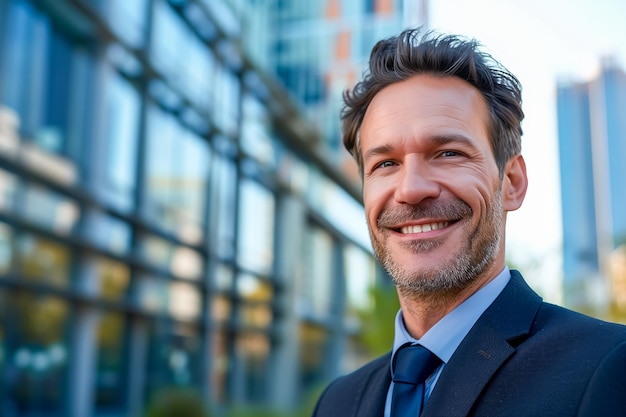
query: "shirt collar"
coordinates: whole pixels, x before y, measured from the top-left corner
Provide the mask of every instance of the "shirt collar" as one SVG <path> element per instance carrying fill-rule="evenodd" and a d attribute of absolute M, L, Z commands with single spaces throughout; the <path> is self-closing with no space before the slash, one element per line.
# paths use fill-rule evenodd
<path fill-rule="evenodd" d="M 412 337 L 406 329 L 402 316 L 402 310 L 398 311 L 395 320 L 395 332 L 393 348 L 393 355 L 401 345 L 408 343 L 422 345 L 438 356 L 444 363 L 448 362 L 454 352 L 478 319 L 497 297 L 507 284 L 510 279 L 510 269 L 506 267 L 492 280 L 441 319 L 422 336 L 419 340 Z"/>

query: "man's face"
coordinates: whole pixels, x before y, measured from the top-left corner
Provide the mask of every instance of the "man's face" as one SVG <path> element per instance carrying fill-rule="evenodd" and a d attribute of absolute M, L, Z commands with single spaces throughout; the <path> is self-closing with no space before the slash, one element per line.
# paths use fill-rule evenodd
<path fill-rule="evenodd" d="M 488 137 L 488 108 L 480 91 L 458 77 L 436 77 L 429 75 L 416 75 L 410 79 L 388 86 L 375 96 L 365 115 L 360 134 L 364 170 L 363 197 L 371 240 L 377 257 L 400 288 L 419 294 L 432 294 L 457 292 L 480 277 L 499 271 L 504 267 L 504 236 L 505 213 L 502 202 L 502 183 Z"/>

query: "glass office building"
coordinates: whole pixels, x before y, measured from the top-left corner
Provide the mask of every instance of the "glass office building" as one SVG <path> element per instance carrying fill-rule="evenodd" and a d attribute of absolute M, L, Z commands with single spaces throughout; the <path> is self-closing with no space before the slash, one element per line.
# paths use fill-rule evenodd
<path fill-rule="evenodd" d="M 278 79 L 249 56 L 250 41 L 242 27 L 250 23 L 237 14 L 238 8 L 223 0 L 0 0 L 0 416 L 140 416 L 153 393 L 165 386 L 196 387 L 217 414 L 233 405 L 262 405 L 288 411 L 298 406 L 312 389 L 361 362 L 363 348 L 356 336 L 361 326 L 359 312 L 373 306 L 367 290 L 383 278 L 370 252 L 358 185 L 345 179 L 320 149 L 322 137 Z"/>
<path fill-rule="evenodd" d="M 623 113 L 626 108 L 626 74 L 612 59 L 606 59 L 597 75 L 592 80 L 583 82 L 564 82 L 559 85 L 557 93 L 560 167 L 563 226 L 563 263 L 565 294 L 565 302 L 569 305 L 583 309 L 598 307 L 596 299 L 600 290 L 600 297 L 608 299 L 610 259 L 615 248 L 626 243 L 626 195 L 623 190 L 626 179 L 626 167 L 622 161 L 626 151 L 626 120 Z"/>
<path fill-rule="evenodd" d="M 339 115 L 342 102 L 341 97 L 343 90 L 357 81 L 367 64 L 371 50 L 378 40 L 397 34 L 402 29 L 409 26 L 428 25 L 428 0 L 328 0 L 311 1 L 293 0 L 267 1 L 229 0 L 233 7 L 247 24 L 244 46 L 252 60 L 260 66 L 275 74 L 283 86 L 301 103 L 308 119 L 313 121 L 323 134 L 322 146 L 331 151 L 337 162 L 345 162 L 347 153 L 343 152 L 340 137 Z M 351 162 L 346 169 L 346 173 L 353 173 Z"/>

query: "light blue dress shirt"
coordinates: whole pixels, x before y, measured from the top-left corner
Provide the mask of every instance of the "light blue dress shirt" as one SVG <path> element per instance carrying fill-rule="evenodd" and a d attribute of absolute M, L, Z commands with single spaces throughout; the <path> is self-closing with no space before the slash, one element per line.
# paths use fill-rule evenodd
<path fill-rule="evenodd" d="M 409 335 L 404 324 L 401 310 L 397 313 L 395 321 L 395 331 L 392 358 L 400 347 L 406 343 L 419 344 L 427 348 L 441 359 L 444 363 L 426 380 L 424 404 L 427 401 L 443 369 L 450 359 L 457 348 L 481 315 L 492 303 L 502 291 L 510 279 L 510 270 L 506 266 L 495 278 L 442 318 L 418 340 Z M 393 381 L 388 392 L 385 407 L 385 417 L 389 417 L 391 408 L 391 397 L 393 386 Z"/>

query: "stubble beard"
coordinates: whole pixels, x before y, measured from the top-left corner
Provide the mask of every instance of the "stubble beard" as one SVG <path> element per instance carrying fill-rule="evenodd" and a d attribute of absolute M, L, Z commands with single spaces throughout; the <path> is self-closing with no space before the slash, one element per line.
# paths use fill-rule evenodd
<path fill-rule="evenodd" d="M 446 207 L 441 207 L 441 203 L 425 208 L 417 206 L 410 208 L 387 210 L 381 213 L 378 222 L 381 235 L 375 236 L 370 225 L 370 235 L 375 255 L 383 267 L 388 273 L 401 293 L 410 297 L 446 298 L 458 293 L 470 285 L 491 266 L 498 255 L 501 240 L 502 208 L 501 192 L 498 191 L 485 217 L 472 232 L 469 222 L 464 226 L 466 241 L 455 253 L 450 253 L 447 259 L 434 268 L 416 271 L 407 269 L 393 258 L 392 252 L 385 243 L 390 232 L 381 225 L 391 224 L 399 219 L 416 219 L 422 217 L 444 218 L 464 220 L 471 218 L 472 210 L 467 204 L 459 200 L 445 203 Z M 416 240 L 404 243 L 402 249 L 418 254 L 423 254 L 443 245 L 447 238 L 424 241 Z"/>

